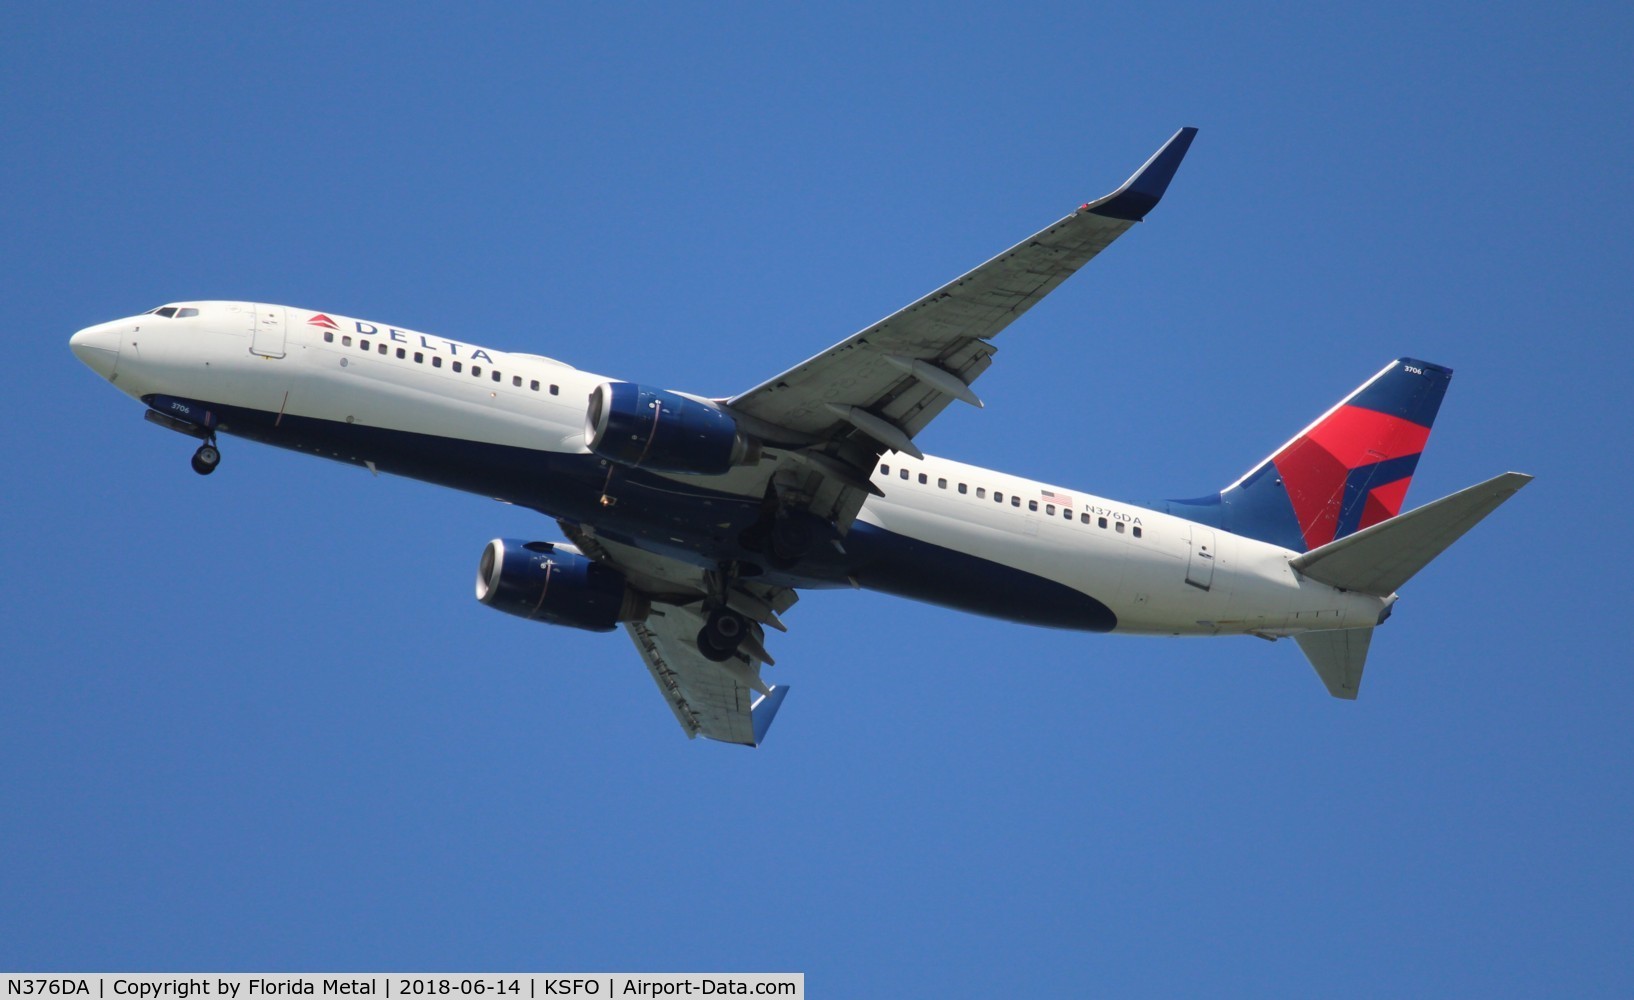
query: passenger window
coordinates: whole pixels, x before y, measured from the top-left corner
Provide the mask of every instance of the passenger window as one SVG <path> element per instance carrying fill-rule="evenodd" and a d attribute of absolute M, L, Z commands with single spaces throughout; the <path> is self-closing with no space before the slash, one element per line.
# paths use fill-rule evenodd
<path fill-rule="evenodd" d="M 905 468 L 901 468 L 899 472 L 899 477 L 903 480 L 908 480 L 910 476 L 909 470 Z"/>
<path fill-rule="evenodd" d="M 963 483 L 958 483 L 958 492 L 961 494 L 966 494 L 968 491 L 967 484 Z"/>
<path fill-rule="evenodd" d="M 335 338 L 333 331 L 325 331 L 324 336 L 324 341 L 327 343 L 333 343 Z"/>
<path fill-rule="evenodd" d="M 344 335 L 342 338 L 342 345 L 348 347 L 352 346 L 352 337 L 349 335 Z"/>
<path fill-rule="evenodd" d="M 1028 510 L 1036 512 L 1038 509 L 1038 501 L 1034 500 L 1030 500 L 1028 503 Z"/>
<path fill-rule="evenodd" d="M 1107 519 L 1104 517 L 1099 517 L 1098 520 L 1097 526 L 1102 529 L 1105 529 L 1108 525 Z"/>
<path fill-rule="evenodd" d="M 416 364 L 422 364 L 424 361 L 424 356 L 422 352 L 415 352 L 413 359 Z"/>
<path fill-rule="evenodd" d="M 1012 495 L 1010 499 L 1011 506 L 1018 508 L 1020 507 L 1020 497 L 1017 495 Z"/>
<path fill-rule="evenodd" d="M 492 381 L 497 382 L 502 382 L 503 378 L 501 373 L 497 370 L 491 371 Z"/>
<path fill-rule="evenodd" d="M 882 464 L 880 468 L 881 474 L 887 476 L 890 474 L 890 468 L 888 464 Z"/>
<path fill-rule="evenodd" d="M 1063 517 L 1070 522 L 1072 519 L 1072 510 L 1063 508 Z"/>
<path fill-rule="evenodd" d="M 433 355 L 431 361 L 432 367 L 437 368 L 442 367 L 442 359 L 440 355 Z"/>
<path fill-rule="evenodd" d="M 1125 523 L 1121 521 L 1115 523 L 1115 529 L 1116 533 L 1124 533 L 1125 529 Z"/>
<path fill-rule="evenodd" d="M 559 385 L 552 384 L 549 388 L 549 393 L 552 395 L 559 395 Z"/>
<path fill-rule="evenodd" d="M 919 473 L 918 476 L 918 482 L 921 484 L 928 484 L 928 476 L 924 473 Z"/>
<path fill-rule="evenodd" d="M 1085 524 L 1089 524 L 1091 520 L 1090 515 L 1086 512 L 1080 515 L 1081 519 L 1081 523 Z"/>
<path fill-rule="evenodd" d="M 481 377 L 482 367 L 478 365 L 473 365 L 471 368 L 471 374 L 475 377 Z"/>
<path fill-rule="evenodd" d="M 530 380 L 530 390 L 536 392 L 540 390 L 540 384 L 538 380 Z"/>
<path fill-rule="evenodd" d="M 994 491 L 993 498 L 996 503 L 1003 503 L 1004 498 L 1002 493 L 998 491 Z"/>
<path fill-rule="evenodd" d="M 945 478 L 938 478 L 938 488 L 946 490 L 948 482 Z"/>
<path fill-rule="evenodd" d="M 371 342 L 366 339 L 360 340 L 359 345 L 362 351 L 367 352 L 371 350 Z"/>
<path fill-rule="evenodd" d="M 395 354 L 398 359 L 405 359 L 407 351 L 403 348 L 397 348 Z"/>
<path fill-rule="evenodd" d="M 1046 511 L 1047 516 L 1054 516 L 1055 512 L 1055 504 L 1046 504 Z M 1033 509 L 1036 509 L 1036 503 L 1035 505 Z"/>
<path fill-rule="evenodd" d="M 462 372 L 462 363 L 456 360 L 451 363 L 451 370 L 456 373 Z"/>
<path fill-rule="evenodd" d="M 1132 533 L 1133 537 L 1138 538 L 1142 537 L 1142 528 L 1139 526 L 1134 526 L 1132 529 Z"/>
<path fill-rule="evenodd" d="M 986 489 L 982 487 L 978 487 L 976 491 L 976 495 L 978 499 L 985 499 L 987 493 Z"/>
<path fill-rule="evenodd" d="M 378 346 L 378 353 L 385 356 L 388 352 L 388 344 L 382 341 Z"/>

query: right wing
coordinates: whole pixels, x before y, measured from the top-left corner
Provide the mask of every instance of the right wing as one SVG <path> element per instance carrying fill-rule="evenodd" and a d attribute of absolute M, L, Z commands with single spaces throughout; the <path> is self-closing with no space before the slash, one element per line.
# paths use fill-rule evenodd
<path fill-rule="evenodd" d="M 919 455 L 911 439 L 956 398 L 980 406 L 969 386 L 991 363 L 994 337 L 1146 215 L 1160 200 L 1197 131 L 1183 127 L 1116 191 L 1088 204 L 958 278 L 816 356 L 724 402 L 733 413 L 758 423 L 756 433 L 787 455 L 780 473 L 800 478 L 791 491 L 809 498 L 805 508 L 846 528 L 869 491 L 868 478 L 879 456 L 889 449 Z"/>

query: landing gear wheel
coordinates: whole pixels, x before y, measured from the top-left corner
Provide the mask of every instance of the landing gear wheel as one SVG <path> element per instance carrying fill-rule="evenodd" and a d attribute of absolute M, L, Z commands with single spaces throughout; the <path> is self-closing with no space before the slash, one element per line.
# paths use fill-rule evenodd
<path fill-rule="evenodd" d="M 191 460 L 192 470 L 201 475 L 208 475 L 214 472 L 218 466 L 221 458 L 219 450 L 212 444 L 207 443 L 200 446 L 195 452 Z"/>
<path fill-rule="evenodd" d="M 727 609 L 719 608 L 711 612 L 698 635 L 697 642 L 699 650 L 706 658 L 715 662 L 724 662 L 735 654 L 747 630 L 746 622 L 741 616 Z"/>

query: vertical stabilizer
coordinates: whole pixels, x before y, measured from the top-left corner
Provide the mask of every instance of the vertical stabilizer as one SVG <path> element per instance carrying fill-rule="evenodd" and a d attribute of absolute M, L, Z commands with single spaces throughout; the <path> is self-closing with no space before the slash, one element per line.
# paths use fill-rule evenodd
<path fill-rule="evenodd" d="M 1311 550 L 1397 515 L 1400 510 L 1452 374 L 1449 368 L 1403 357 L 1390 364 L 1237 481 L 1213 497 L 1167 502 L 1168 513 L 1302 552 Z"/>

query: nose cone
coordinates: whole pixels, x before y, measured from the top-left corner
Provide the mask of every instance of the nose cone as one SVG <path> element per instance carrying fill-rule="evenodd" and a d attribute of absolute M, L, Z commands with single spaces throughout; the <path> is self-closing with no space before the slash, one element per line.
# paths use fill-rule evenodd
<path fill-rule="evenodd" d="M 70 346 L 76 357 L 101 376 L 112 379 L 116 368 L 122 336 L 121 324 L 109 323 L 86 328 L 74 334 L 70 339 Z"/>

